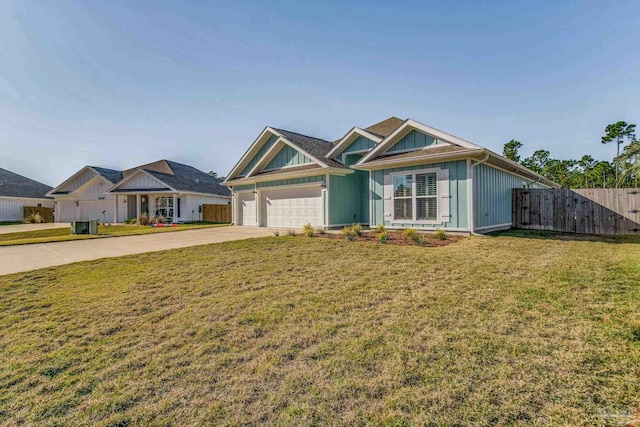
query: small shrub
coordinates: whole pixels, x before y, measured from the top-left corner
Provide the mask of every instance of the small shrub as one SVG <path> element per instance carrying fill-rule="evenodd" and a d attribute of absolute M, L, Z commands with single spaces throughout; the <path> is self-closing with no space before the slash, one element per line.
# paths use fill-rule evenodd
<path fill-rule="evenodd" d="M 150 221 L 149 217 L 146 213 L 142 213 L 138 218 L 137 222 L 138 222 L 139 225 L 144 225 L 142 226 L 150 225 Z"/>
<path fill-rule="evenodd" d="M 385 231 L 379 232 L 377 233 L 377 237 L 379 242 L 382 243 L 386 243 L 388 240 L 389 236 L 388 231 L 384 230 Z"/>
<path fill-rule="evenodd" d="M 363 232 L 362 227 L 360 224 L 353 224 L 351 228 L 353 233 L 358 236 L 362 236 Z"/>
<path fill-rule="evenodd" d="M 280 232 L 279 230 L 275 230 L 274 232 L 273 230 L 273 235 L 277 237 L 280 236 Z"/>
<path fill-rule="evenodd" d="M 130 225 L 136 224 L 137 223 L 137 219 L 135 218 L 129 218 L 131 219 L 127 219 L 124 223 Z"/>
<path fill-rule="evenodd" d="M 358 235 L 354 230 L 353 226 L 345 226 L 342 231 L 342 232 L 349 241 L 355 241 Z"/>
<path fill-rule="evenodd" d="M 423 246 L 425 242 L 424 241 L 423 236 L 416 232 L 416 234 L 411 236 L 411 240 L 417 245 L 419 246 Z"/>
<path fill-rule="evenodd" d="M 412 228 L 408 228 L 403 230 L 402 229 L 402 234 L 406 237 L 413 240 L 414 236 L 418 235 L 418 231 Z"/>
<path fill-rule="evenodd" d="M 411 228 L 407 228 L 409 229 L 404 229 L 402 232 L 404 236 L 410 239 L 411 241 L 420 246 L 424 244 L 424 240 L 422 235 L 416 230 Z"/>
<path fill-rule="evenodd" d="M 445 240 L 447 239 L 447 235 L 445 231 L 445 230 L 438 228 L 435 232 L 435 238 L 438 240 Z"/>
<path fill-rule="evenodd" d="M 326 230 L 321 226 L 318 227 L 317 226 L 315 230 L 318 235 L 323 235 L 327 234 Z"/>
<path fill-rule="evenodd" d="M 307 223 L 303 228 L 303 234 L 307 237 L 314 237 L 315 233 L 315 231 L 313 227 L 310 223 Z"/>
<path fill-rule="evenodd" d="M 387 231 L 386 227 L 382 224 L 379 224 L 376 229 L 376 233 L 378 234 L 387 232 Z"/>
<path fill-rule="evenodd" d="M 44 223 L 45 221 L 43 217 L 37 212 L 35 213 L 29 214 L 25 220 L 23 222 L 29 224 L 27 223 L 35 224 Z"/>
<path fill-rule="evenodd" d="M 286 231 L 288 232 L 288 236 L 296 236 L 296 232 L 295 229 L 290 228 Z"/>

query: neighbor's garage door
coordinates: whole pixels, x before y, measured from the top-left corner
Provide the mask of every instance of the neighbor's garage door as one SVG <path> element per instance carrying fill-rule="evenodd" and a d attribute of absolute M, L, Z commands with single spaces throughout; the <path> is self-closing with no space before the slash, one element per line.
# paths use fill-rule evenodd
<path fill-rule="evenodd" d="M 284 189 L 267 190 L 263 190 L 262 195 L 261 225 L 265 225 L 269 227 L 279 227 L 300 228 L 309 223 L 313 226 L 321 226 L 323 223 L 323 208 L 321 188 L 317 186 L 311 187 L 296 187 Z"/>
<path fill-rule="evenodd" d="M 74 201 L 61 200 L 57 202 L 55 208 L 56 222 L 67 222 L 76 221 L 77 211 L 76 205 Z"/>
<path fill-rule="evenodd" d="M 247 193 L 237 193 L 238 209 L 237 213 L 239 225 L 256 226 L 256 203 L 255 196 L 252 192 Z"/>
<path fill-rule="evenodd" d="M 95 219 L 101 222 L 112 222 L 114 219 L 114 200 L 82 200 L 80 203 L 80 220 L 86 220 Z"/>

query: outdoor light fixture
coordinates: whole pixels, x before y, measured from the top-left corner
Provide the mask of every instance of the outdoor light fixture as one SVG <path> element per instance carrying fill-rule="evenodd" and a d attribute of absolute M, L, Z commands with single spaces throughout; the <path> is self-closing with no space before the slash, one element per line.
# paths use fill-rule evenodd
<path fill-rule="evenodd" d="M 326 189 L 326 187 L 327 187 L 325 182 L 322 182 L 320 186 L 321 188 Z"/>

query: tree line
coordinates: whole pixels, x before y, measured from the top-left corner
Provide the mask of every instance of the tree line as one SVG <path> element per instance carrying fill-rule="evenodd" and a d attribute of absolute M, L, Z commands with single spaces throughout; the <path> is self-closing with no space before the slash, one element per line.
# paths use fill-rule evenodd
<path fill-rule="evenodd" d="M 521 158 L 519 151 L 524 145 L 516 140 L 512 140 L 505 144 L 503 150 L 504 156 L 536 172 L 566 188 L 609 188 L 638 187 L 638 178 L 640 178 L 640 141 L 636 140 L 635 129 L 635 124 L 629 124 L 623 121 L 606 126 L 604 134 L 601 138 L 601 144 L 616 144 L 616 155 L 612 161 L 598 160 L 589 155 L 585 155 L 578 159 L 563 160 L 552 158 L 548 150 L 537 150 L 529 157 Z"/>

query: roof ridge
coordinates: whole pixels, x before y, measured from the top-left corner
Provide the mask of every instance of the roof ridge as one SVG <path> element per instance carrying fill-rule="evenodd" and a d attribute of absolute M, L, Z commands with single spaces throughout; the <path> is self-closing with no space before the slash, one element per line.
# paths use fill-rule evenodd
<path fill-rule="evenodd" d="M 331 144 L 332 143 L 328 141 L 321 138 L 316 137 L 299 133 L 300 132 L 290 131 L 290 130 L 273 127 L 272 127 L 274 130 L 287 132 L 290 133 L 307 138 L 313 139 L 327 143 Z"/>

